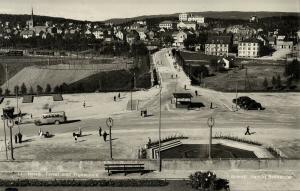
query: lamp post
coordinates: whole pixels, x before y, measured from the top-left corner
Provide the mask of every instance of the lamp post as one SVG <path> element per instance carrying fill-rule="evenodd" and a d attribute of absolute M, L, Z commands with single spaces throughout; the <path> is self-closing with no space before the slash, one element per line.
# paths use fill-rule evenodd
<path fill-rule="evenodd" d="M 13 121 L 14 115 L 13 116 L 14 111 L 14 107 L 6 107 L 8 108 L 3 108 L 3 114 L 4 126 L 5 138 L 6 154 L 7 156 L 7 150 L 6 137 L 5 122 L 6 120 L 6 126 L 9 127 L 10 131 L 10 144 L 11 156 L 11 160 L 14 160 L 13 148 L 12 133 L 12 129 L 14 125 L 14 119 Z M 8 155 L 7 158 L 8 160 Z"/>
<path fill-rule="evenodd" d="M 212 127 L 213 127 L 215 123 L 215 120 L 212 116 L 208 118 L 207 123 L 210 129 L 209 138 L 209 159 L 211 159 L 211 155 L 212 147 L 211 149 L 212 145 Z"/>
<path fill-rule="evenodd" d="M 111 129 L 113 125 L 113 120 L 110 116 L 106 121 L 106 123 L 109 128 L 109 132 L 110 146 L 110 159 L 113 160 L 112 153 L 112 142 Z"/>

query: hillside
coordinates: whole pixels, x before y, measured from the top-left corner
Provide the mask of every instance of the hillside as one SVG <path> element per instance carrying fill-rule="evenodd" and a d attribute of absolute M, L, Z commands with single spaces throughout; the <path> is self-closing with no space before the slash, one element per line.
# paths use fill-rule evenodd
<path fill-rule="evenodd" d="M 248 17 L 255 15 L 259 18 L 273 17 L 280 16 L 284 17 L 285 16 L 296 16 L 300 17 L 300 13 L 290 12 L 249 12 L 229 11 L 225 11 L 221 12 L 215 11 L 209 11 L 205 12 L 190 12 L 193 14 L 197 15 L 201 15 L 208 18 L 232 19 L 241 19 L 246 20 L 250 18 Z M 116 18 L 107 20 L 104 22 L 111 22 L 115 24 L 120 24 L 136 20 L 141 20 L 157 18 L 178 18 L 179 13 L 174 14 L 151 15 L 147 15 L 130 18 Z"/>

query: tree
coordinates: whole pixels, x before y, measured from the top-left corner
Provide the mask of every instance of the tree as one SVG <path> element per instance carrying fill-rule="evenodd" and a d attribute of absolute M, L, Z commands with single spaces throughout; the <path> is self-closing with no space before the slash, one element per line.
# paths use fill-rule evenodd
<path fill-rule="evenodd" d="M 300 65 L 299 61 L 295 59 L 296 60 L 294 60 L 291 62 L 287 63 L 286 67 L 285 68 L 285 75 L 292 78 L 292 80 L 299 80 L 300 78 Z"/>
<path fill-rule="evenodd" d="M 263 82 L 263 86 L 266 90 L 268 87 L 268 81 L 266 77 L 265 77 Z"/>
<path fill-rule="evenodd" d="M 25 84 L 23 83 L 22 82 L 21 89 L 21 94 L 23 95 L 27 93 L 27 88 Z"/>
<path fill-rule="evenodd" d="M 277 81 L 274 75 L 272 78 L 272 85 L 274 89 L 276 87 Z"/>
<path fill-rule="evenodd" d="M 34 91 L 31 85 L 30 87 L 29 94 L 34 94 Z"/>
<path fill-rule="evenodd" d="M 53 90 L 54 93 L 59 93 L 60 91 L 60 87 L 59 86 L 55 86 Z"/>
<path fill-rule="evenodd" d="M 280 75 L 278 75 L 276 80 L 276 84 L 277 88 L 281 88 L 282 86 L 281 79 Z"/>
<path fill-rule="evenodd" d="M 41 94 L 43 92 L 43 88 L 39 85 L 37 85 L 36 89 L 38 94 Z"/>
<path fill-rule="evenodd" d="M 19 86 L 17 84 L 14 88 L 14 93 L 15 95 L 19 94 Z"/>
<path fill-rule="evenodd" d="M 47 93 L 51 93 L 51 89 L 52 91 L 51 86 L 52 85 L 48 84 L 47 83 L 45 92 Z"/>
<path fill-rule="evenodd" d="M 169 35 L 165 35 L 162 40 L 165 45 L 172 45 L 174 41 L 173 37 L 172 36 L 168 34 Z"/>
<path fill-rule="evenodd" d="M 5 89 L 5 95 L 10 95 L 10 90 L 9 89 Z"/>

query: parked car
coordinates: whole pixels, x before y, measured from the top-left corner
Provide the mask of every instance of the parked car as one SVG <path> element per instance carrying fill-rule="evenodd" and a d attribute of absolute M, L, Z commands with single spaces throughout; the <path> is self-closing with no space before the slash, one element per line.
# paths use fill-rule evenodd
<path fill-rule="evenodd" d="M 260 103 L 259 103 L 247 96 L 242 96 L 240 97 L 236 98 L 238 99 L 232 99 L 233 103 L 235 103 L 241 108 L 248 110 L 261 110 L 266 109 L 262 107 Z"/>

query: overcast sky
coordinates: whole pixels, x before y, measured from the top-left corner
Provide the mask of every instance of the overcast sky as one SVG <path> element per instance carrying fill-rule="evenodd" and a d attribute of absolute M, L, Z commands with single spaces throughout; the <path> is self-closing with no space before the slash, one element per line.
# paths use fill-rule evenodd
<path fill-rule="evenodd" d="M 38 15 L 43 15 L 61 17 L 83 20 L 99 21 L 114 18 L 120 18 L 156 14 L 165 14 L 181 12 L 206 11 L 270 11 L 293 12 L 300 12 L 300 0 L 0 0 L 0 13 L 13 14 L 30 14 L 32 6 L 34 9 L 34 13 Z"/>

